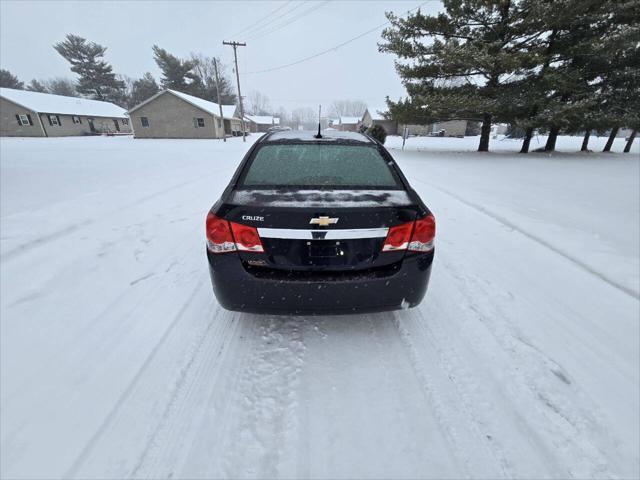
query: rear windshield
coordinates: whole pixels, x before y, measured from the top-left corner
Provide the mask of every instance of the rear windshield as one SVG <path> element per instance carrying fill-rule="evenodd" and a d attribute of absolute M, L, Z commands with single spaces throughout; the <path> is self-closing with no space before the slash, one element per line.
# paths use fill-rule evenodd
<path fill-rule="evenodd" d="M 396 189 L 401 187 L 400 181 L 375 146 L 308 144 L 281 144 L 265 145 L 259 148 L 240 181 L 241 187 L 267 187 L 352 188 L 385 188 Z"/>

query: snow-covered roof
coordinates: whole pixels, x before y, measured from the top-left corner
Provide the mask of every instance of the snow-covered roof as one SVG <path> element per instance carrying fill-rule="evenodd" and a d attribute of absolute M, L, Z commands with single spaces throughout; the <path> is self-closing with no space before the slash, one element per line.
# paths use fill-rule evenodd
<path fill-rule="evenodd" d="M 174 90 L 168 89 L 159 92 L 141 103 L 130 109 L 129 114 L 150 102 L 156 98 L 168 92 L 197 107 L 217 117 L 220 116 L 219 104 Z M 236 105 L 222 105 L 223 118 L 228 119 L 235 119 Z"/>
<path fill-rule="evenodd" d="M 273 121 L 275 120 L 273 116 L 267 115 L 260 116 L 258 115 L 245 115 L 245 118 L 252 122 L 257 124 L 261 124 L 274 125 L 280 123 L 278 122 Z"/>
<path fill-rule="evenodd" d="M 384 120 L 386 119 L 381 112 L 385 112 L 388 110 L 385 108 L 381 108 L 377 109 L 372 109 L 368 110 L 369 113 L 373 121 L 374 120 Z"/>
<path fill-rule="evenodd" d="M 177 91 L 168 89 L 168 91 L 188 102 L 215 116 L 219 117 L 220 115 L 219 105 L 216 103 Z M 236 105 L 222 105 L 223 118 L 230 119 L 235 118 Z"/>
<path fill-rule="evenodd" d="M 0 88 L 0 96 L 29 110 L 40 113 L 45 113 L 102 117 L 107 117 L 126 118 L 126 110 L 112 103 L 108 102 L 75 97 L 71 97 L 30 91 L 5 88 Z"/>
<path fill-rule="evenodd" d="M 340 123 L 343 124 L 356 124 L 360 122 L 361 118 L 359 117 L 346 116 L 342 116 L 341 118 L 340 116 Z"/>

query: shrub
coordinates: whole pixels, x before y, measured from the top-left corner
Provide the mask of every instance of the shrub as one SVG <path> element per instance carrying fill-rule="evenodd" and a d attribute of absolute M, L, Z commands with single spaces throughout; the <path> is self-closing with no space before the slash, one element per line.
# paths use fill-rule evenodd
<path fill-rule="evenodd" d="M 384 145 L 387 135 L 386 129 L 380 125 L 376 124 L 367 129 L 367 134 Z"/>

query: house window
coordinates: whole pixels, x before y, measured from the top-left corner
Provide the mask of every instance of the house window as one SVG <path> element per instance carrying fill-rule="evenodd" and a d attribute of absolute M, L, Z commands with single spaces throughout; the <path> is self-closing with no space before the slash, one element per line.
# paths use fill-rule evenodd
<path fill-rule="evenodd" d="M 80 117 L 78 116 L 73 116 L 72 119 L 74 124 L 80 124 L 82 123 Z"/>
<path fill-rule="evenodd" d="M 148 117 L 140 117 L 140 119 L 142 127 L 147 128 L 149 127 L 149 122 Z"/>
<path fill-rule="evenodd" d="M 29 120 L 29 116 L 25 114 L 20 114 L 19 117 L 19 121 L 20 125 L 31 125 L 30 121 Z"/>
<path fill-rule="evenodd" d="M 48 115 L 48 119 L 51 126 L 60 126 L 61 124 L 59 116 L 55 115 Z"/>
<path fill-rule="evenodd" d="M 129 124 L 129 123 L 128 119 L 124 118 L 122 119 L 121 120 L 123 125 L 125 125 L 125 126 Z"/>
<path fill-rule="evenodd" d="M 204 118 L 193 118 L 194 127 L 197 128 L 201 128 L 205 126 Z"/>

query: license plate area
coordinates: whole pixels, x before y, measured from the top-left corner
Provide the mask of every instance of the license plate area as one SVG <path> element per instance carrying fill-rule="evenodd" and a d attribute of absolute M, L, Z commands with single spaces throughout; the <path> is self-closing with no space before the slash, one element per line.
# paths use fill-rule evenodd
<path fill-rule="evenodd" d="M 341 249 L 339 241 L 323 241 L 319 242 L 308 242 L 308 253 L 310 258 L 332 258 L 339 257 L 344 255 L 344 251 Z"/>

